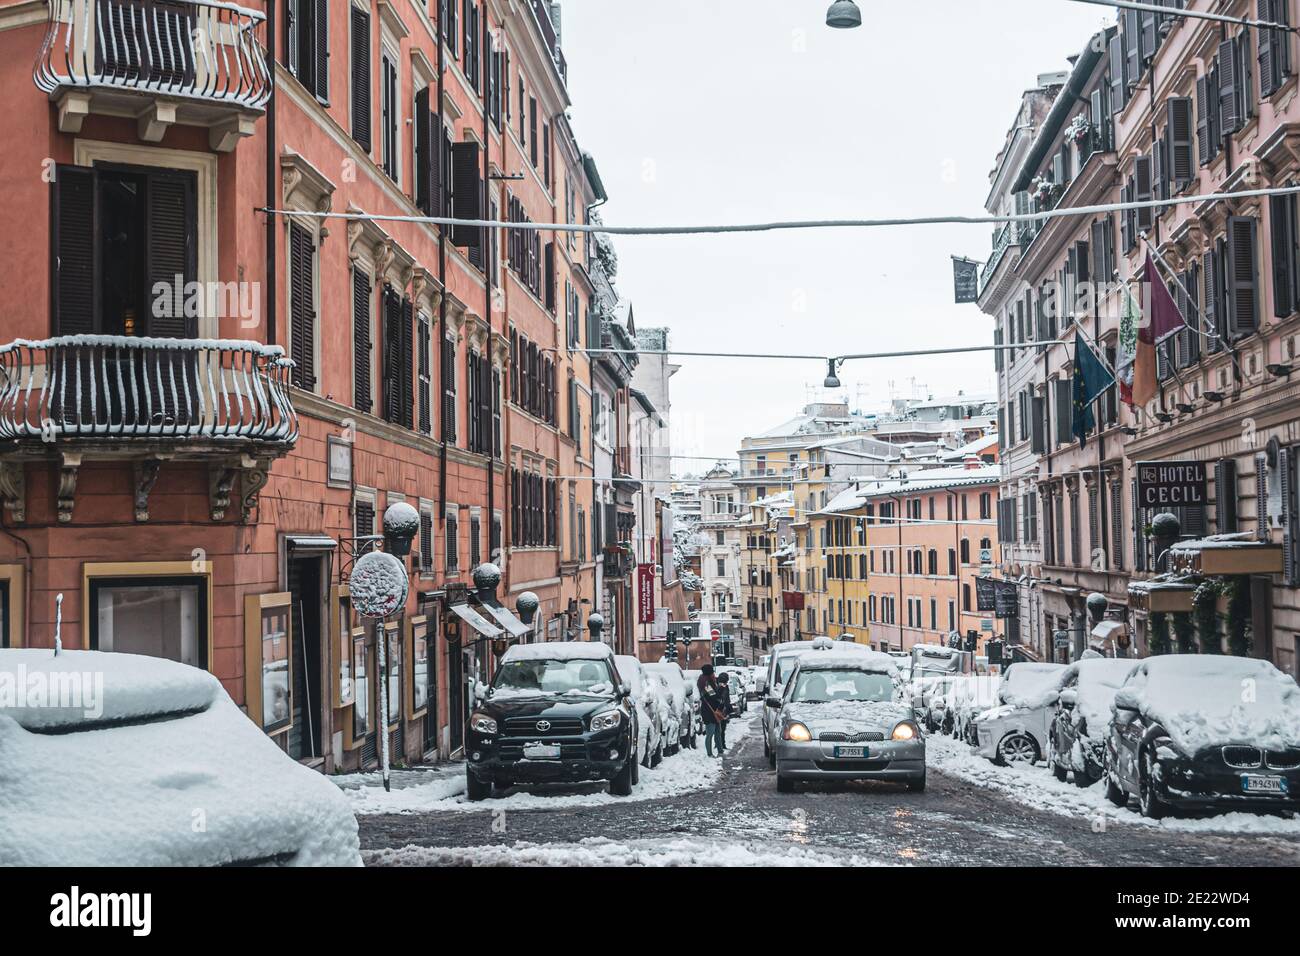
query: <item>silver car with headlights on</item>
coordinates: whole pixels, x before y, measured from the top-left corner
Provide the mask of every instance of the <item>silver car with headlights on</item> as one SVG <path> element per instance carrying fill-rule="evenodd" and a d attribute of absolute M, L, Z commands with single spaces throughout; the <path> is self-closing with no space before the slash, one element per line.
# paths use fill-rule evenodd
<path fill-rule="evenodd" d="M 912 708 L 893 660 L 886 654 L 871 651 L 854 653 L 831 652 L 803 655 L 785 685 L 782 697 L 768 697 L 765 704 L 776 716 L 773 722 L 777 738 L 775 750 L 778 791 L 793 792 L 796 781 L 877 779 L 903 782 L 910 791 L 924 791 L 926 777 L 925 740 L 913 718 Z"/>

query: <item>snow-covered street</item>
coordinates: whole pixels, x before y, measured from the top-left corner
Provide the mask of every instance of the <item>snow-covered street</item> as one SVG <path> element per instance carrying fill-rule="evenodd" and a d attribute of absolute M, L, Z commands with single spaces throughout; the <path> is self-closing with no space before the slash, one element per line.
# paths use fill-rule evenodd
<path fill-rule="evenodd" d="M 470 865 L 628 865 L 639 866 L 756 865 L 829 866 L 1002 864 L 1037 865 L 1300 865 L 1300 820 L 1238 813 L 1203 819 L 1168 819 L 1156 824 L 1106 803 L 1098 787 L 1083 789 L 1055 780 L 1045 767 L 997 767 L 947 737 L 929 737 L 929 783 L 925 793 L 906 793 L 901 786 L 884 784 L 808 785 L 795 794 L 780 794 L 764 759 L 756 714 L 753 719 L 730 728 L 731 749 L 721 763 L 708 761 L 702 749 L 667 759 L 657 771 L 643 771 L 641 785 L 631 798 L 612 798 L 603 790 L 515 793 L 479 804 L 467 804 L 450 771 L 388 795 L 355 779 L 342 779 L 359 819 L 364 860 L 371 866 Z"/>

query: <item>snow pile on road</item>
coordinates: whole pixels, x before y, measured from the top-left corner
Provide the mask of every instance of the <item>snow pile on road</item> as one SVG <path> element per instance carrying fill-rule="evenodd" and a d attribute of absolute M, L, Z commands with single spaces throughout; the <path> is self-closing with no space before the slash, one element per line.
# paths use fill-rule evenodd
<path fill-rule="evenodd" d="M 452 848 L 409 845 L 401 848 L 368 851 L 363 855 L 368 866 L 636 866 L 642 867 L 745 866 L 858 867 L 892 865 L 891 861 L 849 853 L 839 854 L 794 846 L 776 848 L 769 844 L 726 843 L 693 839 L 645 840 L 617 842 L 602 838 L 590 838 L 577 843 L 535 843 L 524 841 L 508 844 Z"/>
<path fill-rule="evenodd" d="M 378 774 L 353 775 L 344 782 L 345 786 L 360 778 L 362 785 L 344 790 L 358 815 L 397 813 L 401 814 L 449 811 L 482 812 L 500 809 L 546 809 L 613 804 L 664 798 L 710 788 L 716 784 L 722 772 L 722 761 L 707 757 L 704 747 L 684 750 L 663 760 L 657 768 L 639 768 L 640 780 L 629 797 L 611 796 L 604 784 L 547 785 L 525 790 L 512 790 L 500 798 L 471 803 L 465 796 L 465 778 L 463 769 L 429 775 L 430 781 L 386 792 L 378 784 Z M 753 718 L 730 722 L 727 732 L 738 741 L 751 730 Z"/>
<path fill-rule="evenodd" d="M 107 726 L 94 722 L 61 721 L 57 731 L 34 733 L 0 711 L 0 862 L 31 866 L 201 866 L 272 860 L 300 865 L 360 865 L 357 821 L 337 788 L 319 774 L 296 763 L 246 717 L 211 675 L 183 664 L 137 655 L 66 651 L 56 660 L 68 671 L 101 668 L 106 675 L 104 713 L 138 721 Z M 16 651 L 0 651 L 0 670 L 12 670 Z M 193 713 L 190 704 L 212 696 L 205 708 Z M 150 703 L 146 694 L 157 690 L 159 699 Z"/>
<path fill-rule="evenodd" d="M 1167 655 L 1143 661 L 1133 687 L 1141 713 L 1165 727 L 1175 744 L 1189 756 L 1205 746 L 1233 743 L 1251 743 L 1267 750 L 1300 746 L 1300 689 L 1292 677 L 1283 674 L 1267 661 L 1229 656 Z"/>
<path fill-rule="evenodd" d="M 1195 819 L 1170 817 L 1156 822 L 1140 816 L 1136 811 L 1118 808 L 1106 801 L 1102 784 L 1080 789 L 1074 783 L 1058 781 L 1045 767 L 1020 764 L 998 766 L 974 753 L 966 744 L 946 736 L 932 735 L 927 738 L 927 761 L 930 769 L 995 791 L 1031 809 L 1085 819 L 1094 825 L 1103 820 L 1106 827 L 1129 824 L 1192 832 L 1264 833 L 1300 835 L 1300 817 L 1293 819 L 1239 812 Z"/>

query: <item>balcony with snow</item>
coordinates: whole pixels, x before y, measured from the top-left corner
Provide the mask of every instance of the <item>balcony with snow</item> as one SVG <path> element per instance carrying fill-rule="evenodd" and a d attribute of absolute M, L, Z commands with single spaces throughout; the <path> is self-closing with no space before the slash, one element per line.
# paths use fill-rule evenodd
<path fill-rule="evenodd" d="M 82 334 L 35 340 L 19 339 L 0 347 L 0 495 L 12 521 L 25 522 L 29 464 L 52 463 L 58 470 L 57 511 L 59 523 L 71 522 L 80 468 L 91 461 L 116 463 L 131 470 L 136 521 L 148 521 L 148 499 L 164 462 L 196 463 L 207 469 L 210 517 L 219 522 L 231 511 L 246 521 L 274 461 L 291 451 L 298 438 L 298 419 L 288 391 L 293 364 L 279 347 L 249 341 Z"/>
<path fill-rule="evenodd" d="M 272 88 L 269 68 L 256 33 L 265 16 L 262 12 L 215 0 L 48 0 L 48 27 L 33 73 L 35 84 L 57 104 L 59 131 L 78 134 L 87 115 L 98 114 L 136 119 L 141 141 L 158 143 L 173 124 L 207 127 L 213 151 L 231 152 L 242 137 L 252 135 L 256 119 L 263 114 Z"/>

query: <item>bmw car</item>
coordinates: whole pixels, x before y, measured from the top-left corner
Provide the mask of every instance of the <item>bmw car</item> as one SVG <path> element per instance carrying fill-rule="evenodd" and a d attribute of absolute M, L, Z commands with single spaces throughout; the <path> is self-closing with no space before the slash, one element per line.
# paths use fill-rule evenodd
<path fill-rule="evenodd" d="M 797 781 L 878 779 L 904 783 L 909 791 L 924 791 L 926 778 L 925 743 L 891 658 L 884 654 L 869 651 L 849 654 L 832 652 L 803 655 L 790 675 L 781 698 L 769 697 L 766 702 L 778 734 L 775 750 L 778 792 L 793 792 Z"/>

